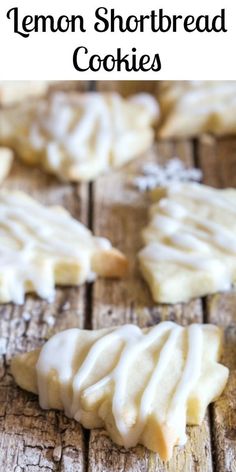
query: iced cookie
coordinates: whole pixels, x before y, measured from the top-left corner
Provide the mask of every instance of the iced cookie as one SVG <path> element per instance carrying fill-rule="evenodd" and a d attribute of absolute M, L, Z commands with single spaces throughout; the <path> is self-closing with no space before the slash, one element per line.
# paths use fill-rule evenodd
<path fill-rule="evenodd" d="M 12 301 L 19 304 L 24 303 L 24 296 L 26 292 L 34 292 L 51 302 L 54 298 L 55 292 L 55 285 L 77 285 L 93 279 L 98 275 L 106 277 L 122 277 L 127 269 L 127 262 L 122 253 L 112 247 L 109 241 L 105 239 L 94 237 L 90 231 L 82 224 L 76 220 L 63 208 L 55 206 L 45 207 L 24 193 L 17 191 L 10 191 L 0 190 L 0 302 L 3 303 Z"/>
<path fill-rule="evenodd" d="M 0 147 L 0 183 L 2 183 L 5 179 L 9 173 L 13 162 L 13 158 L 14 156 L 12 150 L 8 148 L 4 147 Z"/>
<path fill-rule="evenodd" d="M 169 186 L 164 188 L 158 188 L 152 192 L 156 203 L 151 206 L 149 223 L 142 233 L 145 246 L 139 253 L 139 259 L 142 273 L 149 285 L 155 302 L 169 303 L 186 302 L 193 298 L 231 289 L 231 284 L 236 282 L 236 190 L 232 189 L 219 190 L 195 183 L 173 183 Z"/>
<path fill-rule="evenodd" d="M 148 149 L 153 141 L 154 133 L 152 126 L 158 114 L 157 104 L 154 98 L 146 94 L 141 94 L 126 100 L 114 93 L 69 93 L 57 92 L 47 99 L 26 102 L 11 109 L 2 110 L 0 114 L 0 141 L 14 148 L 18 156 L 22 158 L 26 163 L 36 165 L 64 180 L 73 181 L 92 180 L 102 173 L 122 165 Z"/>
<path fill-rule="evenodd" d="M 162 119 L 162 124 L 158 131 L 158 136 L 162 138 L 193 136 L 209 132 L 218 135 L 230 134 L 236 132 L 236 81 L 171 81 L 165 82 L 159 86 L 158 100 L 160 104 Z"/>
<path fill-rule="evenodd" d="M 183 445 L 186 441 L 186 424 L 195 425 L 202 423 L 207 406 L 221 394 L 226 384 L 229 370 L 218 362 L 221 348 L 221 332 L 216 326 L 194 324 L 184 328 L 172 322 L 163 322 L 154 327 L 142 330 L 134 325 L 127 325 L 117 328 L 93 331 L 71 329 L 55 335 L 39 350 L 17 356 L 12 360 L 11 371 L 18 385 L 27 390 L 38 394 L 41 407 L 47 409 L 53 408 L 63 410 L 66 415 L 77 420 L 86 428 L 96 428 L 105 427 L 113 441 L 128 448 L 140 444 L 160 454 L 161 458 L 165 460 L 170 459 L 175 445 Z"/>
<path fill-rule="evenodd" d="M 11 80 L 13 81 L 0 81 L 0 105 L 11 105 L 30 97 L 34 97 L 44 95 L 48 88 L 48 81 L 17 81 Z"/>

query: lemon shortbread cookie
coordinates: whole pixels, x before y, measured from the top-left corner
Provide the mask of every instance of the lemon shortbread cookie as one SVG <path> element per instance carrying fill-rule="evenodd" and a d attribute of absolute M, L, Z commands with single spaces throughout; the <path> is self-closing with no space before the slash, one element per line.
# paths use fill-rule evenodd
<path fill-rule="evenodd" d="M 2 111 L 0 115 L 0 142 L 5 143 L 14 148 L 22 159 L 29 164 L 38 165 L 47 171 L 56 175 L 61 179 L 70 181 L 91 180 L 112 168 L 120 166 L 149 148 L 153 140 L 154 134 L 152 125 L 157 115 L 157 104 L 154 98 L 146 94 L 141 94 L 126 100 L 114 93 L 62 93 L 54 93 L 49 99 L 26 102 L 14 108 Z"/>
<path fill-rule="evenodd" d="M 32 97 L 44 95 L 48 88 L 49 82 L 45 81 L 11 81 L 0 81 L 0 105 L 11 105 L 15 103 L 19 102 L 29 97 Z"/>
<path fill-rule="evenodd" d="M 219 190 L 195 183 L 174 183 L 164 188 L 159 188 L 153 191 L 154 199 L 158 201 L 150 207 L 150 222 L 143 232 L 143 239 L 146 245 L 139 254 L 139 258 L 142 272 L 150 287 L 154 300 L 158 302 L 168 303 L 187 302 L 192 298 L 230 289 L 232 283 L 236 282 L 236 190 L 232 189 Z"/>
<path fill-rule="evenodd" d="M 8 148 L 4 147 L 0 147 L 0 183 L 2 183 L 9 173 L 13 162 L 13 158 L 14 156 L 12 150 Z"/>
<path fill-rule="evenodd" d="M 98 275 L 106 277 L 122 277 L 127 269 L 127 262 L 122 253 L 112 247 L 108 240 L 94 237 L 90 231 L 82 224 L 71 217 L 69 213 L 61 207 L 47 207 L 43 206 L 24 193 L 1 190 L 0 195 L 0 302 L 8 302 L 23 303 L 25 292 L 34 292 L 51 302 L 55 294 L 55 284 L 62 285 L 76 285 L 93 279 Z"/>
<path fill-rule="evenodd" d="M 208 404 L 213 401 L 222 393 L 228 378 L 228 369 L 217 362 L 219 358 L 221 345 L 221 332 L 216 326 L 195 324 L 188 327 L 181 327 L 171 322 L 163 322 L 155 327 L 143 330 L 133 325 L 127 325 L 117 328 L 93 331 L 71 329 L 55 335 L 41 349 L 15 357 L 12 361 L 11 370 L 18 385 L 27 390 L 38 394 L 41 407 L 46 409 L 53 408 L 64 410 L 66 415 L 77 420 L 86 428 L 96 428 L 105 427 L 113 441 L 128 448 L 140 444 L 159 453 L 162 459 L 167 460 L 171 457 L 174 445 L 183 445 L 186 441 L 186 424 L 196 425 L 202 422 Z"/>
<path fill-rule="evenodd" d="M 162 118 L 162 124 L 158 131 L 158 136 L 162 138 L 191 136 L 195 136 L 202 133 L 209 132 L 218 135 L 236 133 L 236 81 L 181 81 L 179 82 L 165 82 L 159 86 L 158 101 L 159 99 Z"/>

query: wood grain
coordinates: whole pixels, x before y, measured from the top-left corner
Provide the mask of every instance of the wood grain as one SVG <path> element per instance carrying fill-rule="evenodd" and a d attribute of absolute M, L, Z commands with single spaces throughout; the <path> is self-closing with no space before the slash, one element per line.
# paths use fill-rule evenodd
<path fill-rule="evenodd" d="M 230 370 L 230 375 L 228 383 L 222 397 L 211 407 L 212 415 L 212 426 L 215 464 L 218 472 L 236 472 L 236 367 L 236 293 L 232 292 L 230 293 L 218 294 L 207 297 L 206 304 L 206 317 L 207 321 L 221 326 L 225 332 L 225 344 L 222 361 Z M 236 138 L 226 138 L 216 141 L 211 138 L 208 140 L 204 139 L 200 140 L 198 147 L 199 163 L 204 170 L 204 183 L 212 185 L 219 188 L 232 187 L 236 186 Z"/>
<path fill-rule="evenodd" d="M 188 165 L 192 165 L 194 159 L 204 171 L 204 182 L 216 187 L 236 186 L 236 138 L 229 138 L 218 141 L 209 136 L 204 136 L 198 144 L 188 141 L 160 142 L 149 152 L 121 170 L 98 179 L 94 186 L 64 184 L 36 169 L 26 167 L 16 162 L 5 185 L 9 188 L 20 188 L 46 204 L 60 204 L 69 209 L 73 216 L 90 225 L 97 235 L 107 236 L 116 246 L 127 254 L 130 264 L 129 276 L 123 281 L 98 280 L 94 286 L 75 288 L 58 289 L 55 303 L 50 305 L 34 296 L 27 296 L 25 305 L 19 308 L 10 304 L 0 306 L 0 425 L 0 472 L 47 472 L 51 471 L 80 472 L 124 472 L 236 472 L 236 293 L 219 294 L 203 300 L 195 300 L 185 305 L 167 306 L 154 304 L 147 286 L 140 276 L 137 265 L 136 255 L 141 246 L 140 231 L 147 222 L 148 198 L 131 187 L 129 182 L 147 160 L 163 163 L 176 154 Z M 67 419 L 63 414 L 53 411 L 45 412 L 38 407 L 38 398 L 16 388 L 9 372 L 10 359 L 17 352 L 22 352 L 40 346 L 52 333 L 74 326 L 96 328 L 129 322 L 144 326 L 150 326 L 167 319 L 183 323 L 209 321 L 220 325 L 225 329 L 226 341 L 222 361 L 231 368 L 230 380 L 223 395 L 210 410 L 210 422 L 207 415 L 202 426 L 188 428 L 189 439 L 185 448 L 175 448 L 173 460 L 166 464 L 162 463 L 156 455 L 139 446 L 128 451 L 111 442 L 104 430 L 97 430 L 84 433 L 79 424 Z M 140 91 L 155 92 L 156 82 L 104 82 L 97 83 L 98 90 L 113 90 L 126 95 Z M 95 84 L 77 82 L 72 86 L 79 90 L 95 89 Z"/>
<path fill-rule="evenodd" d="M 141 92 L 155 94 L 156 88 L 156 81 L 96 81 L 96 89 L 103 92 L 106 91 L 110 91 L 119 93 L 125 97 Z"/>
<path fill-rule="evenodd" d="M 2 354 L 0 368 L 0 470 L 5 472 L 22 471 L 34 472 L 39 471 L 83 471 L 85 466 L 84 459 L 84 442 L 82 430 L 78 423 L 66 419 L 63 414 L 53 411 L 47 412 L 40 409 L 37 398 L 17 388 L 9 372 L 9 363 L 11 358 L 15 353 L 30 350 L 40 345 L 52 334 L 63 329 L 75 326 L 83 327 L 85 310 L 85 288 L 72 288 L 58 289 L 55 302 L 51 305 L 31 295 L 26 297 L 25 306 L 16 306 L 9 304 L 0 306 L 0 353 Z M 88 190 L 86 186 L 74 187 L 68 184 L 63 184 L 35 169 L 28 168 L 16 162 L 9 177 L 4 186 L 11 189 L 22 189 L 44 203 L 49 204 L 60 204 L 67 208 L 76 217 L 86 222 L 88 210 Z"/>
<path fill-rule="evenodd" d="M 94 185 L 93 194 L 94 209 L 93 228 L 97 235 L 102 234 L 111 239 L 112 243 L 123 251 L 129 258 L 130 270 L 129 275 L 125 280 L 113 281 L 98 280 L 94 285 L 93 294 L 92 327 L 96 329 L 106 326 L 123 324 L 129 322 L 137 324 L 142 327 L 155 324 L 162 320 L 170 319 L 183 324 L 188 324 L 194 321 L 199 322 L 203 320 L 202 304 L 200 300 L 196 300 L 186 305 L 164 306 L 154 304 L 148 288 L 139 273 L 136 255 L 142 244 L 140 233 L 147 221 L 148 200 L 147 196 L 132 188 L 129 183 L 131 176 L 139 172 L 144 162 L 151 161 L 157 161 L 163 164 L 169 158 L 177 154 L 187 165 L 193 165 L 193 146 L 190 142 L 168 143 L 163 142 L 156 145 L 154 149 L 137 161 L 118 172 L 99 178 Z M 207 416 L 202 426 L 188 428 L 189 439 L 185 448 L 175 448 L 173 459 L 167 464 L 162 463 L 157 454 L 151 453 L 144 448 L 140 446 L 131 450 L 126 450 L 115 445 L 111 442 L 104 431 L 91 431 L 89 449 L 89 472 L 101 471 L 106 472 L 111 470 L 120 471 L 160 471 L 164 472 L 181 471 L 186 472 L 199 471 L 212 472 L 211 444 L 208 420 Z"/>

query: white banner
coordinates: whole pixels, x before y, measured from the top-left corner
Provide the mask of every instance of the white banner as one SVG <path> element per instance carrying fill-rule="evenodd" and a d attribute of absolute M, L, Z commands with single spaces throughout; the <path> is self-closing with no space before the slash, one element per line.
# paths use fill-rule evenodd
<path fill-rule="evenodd" d="M 221 1 L 217 0 L 168 0 L 162 1 L 146 0 L 142 2 L 131 0 L 102 0 L 98 1 L 92 0 L 83 1 L 71 0 L 60 2 L 53 0 L 24 0 L 19 1 L 0 0 L 0 80 L 21 79 L 44 79 L 113 80 L 204 79 L 236 79 L 236 62 L 234 56 L 234 50 L 236 43 L 236 0 Z"/>

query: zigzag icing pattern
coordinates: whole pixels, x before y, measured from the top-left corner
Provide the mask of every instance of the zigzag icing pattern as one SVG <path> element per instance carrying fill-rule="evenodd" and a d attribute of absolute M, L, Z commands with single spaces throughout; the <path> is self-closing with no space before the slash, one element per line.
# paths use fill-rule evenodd
<path fill-rule="evenodd" d="M 34 373 L 25 377 L 31 379 L 36 375 L 36 391 L 39 395 L 41 408 L 55 408 L 63 409 L 66 415 L 80 421 L 86 428 L 105 426 L 114 441 L 128 448 L 140 443 L 157 452 L 165 459 L 170 458 L 174 444 L 185 444 L 186 438 L 185 430 L 186 423 L 197 424 L 202 421 L 208 403 L 221 393 L 227 380 L 228 370 L 217 363 L 221 342 L 220 330 L 215 326 L 194 324 L 184 328 L 168 321 L 144 331 L 133 325 L 126 325 L 112 330 L 88 331 L 73 329 L 56 334 L 43 347 L 34 365 Z M 27 357 L 31 354 L 26 354 L 13 360 L 12 370 L 17 382 L 24 388 L 35 391 L 34 387 L 25 381 L 22 372 L 22 368 L 27 370 Z"/>
<path fill-rule="evenodd" d="M 236 81 L 165 81 L 160 84 L 159 89 L 158 98 L 163 118 L 160 129 L 158 131 L 159 136 L 163 138 L 194 136 L 204 133 L 213 133 L 217 135 L 230 134 L 235 134 L 236 126 L 236 101 L 235 97 L 236 93 Z"/>
<path fill-rule="evenodd" d="M 176 184 L 154 191 L 158 202 L 151 207 L 150 214 L 150 221 L 147 227 L 143 232 L 143 238 L 146 245 L 139 254 L 141 269 L 150 286 L 155 300 L 167 303 L 186 301 L 195 296 L 200 296 L 215 292 L 229 289 L 236 278 L 236 241 L 235 237 L 236 221 L 236 191 L 231 189 L 225 190 L 219 190 L 195 183 L 183 184 Z"/>
<path fill-rule="evenodd" d="M 121 273 L 125 271 L 125 259 L 123 255 L 112 248 L 110 243 L 107 239 L 93 237 L 92 233 L 82 224 L 71 217 L 69 213 L 61 207 L 45 207 L 22 192 L 14 192 L 2 190 L 0 194 L 0 302 L 12 301 L 19 304 L 24 303 L 24 294 L 28 291 L 34 291 L 43 298 L 52 301 L 55 295 L 55 284 L 70 285 L 80 284 L 95 277 L 97 271 L 102 273 L 102 268 L 96 267 L 103 262 L 95 258 L 104 253 L 105 262 L 109 265 L 109 257 L 113 265 L 110 275 L 120 275 L 114 266 L 117 258 L 117 265 L 120 265 Z"/>
<path fill-rule="evenodd" d="M 71 181 L 90 180 L 114 167 L 122 165 L 148 149 L 152 142 L 154 137 L 152 125 L 158 114 L 157 103 L 151 95 L 141 94 L 126 100 L 115 93 L 61 93 L 54 93 L 50 98 L 33 102 L 27 102 L 10 110 L 3 110 L 0 114 L 0 141 L 16 149 L 19 156 L 29 164 L 35 164 L 56 175 L 61 179 Z"/>

